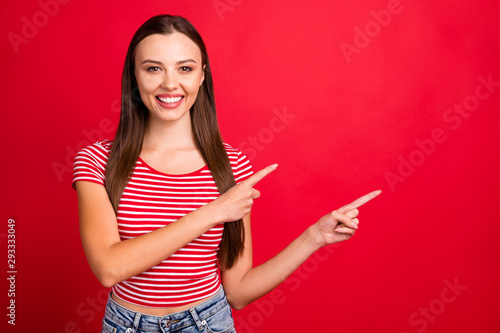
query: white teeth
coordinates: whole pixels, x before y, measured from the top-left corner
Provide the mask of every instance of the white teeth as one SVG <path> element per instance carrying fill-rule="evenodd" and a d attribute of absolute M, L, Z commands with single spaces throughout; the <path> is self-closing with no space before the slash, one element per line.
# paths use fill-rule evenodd
<path fill-rule="evenodd" d="M 180 101 L 182 98 L 182 96 L 178 97 L 175 97 L 171 98 L 167 97 L 167 98 L 162 97 L 158 97 L 159 100 L 164 103 L 174 103 Z"/>

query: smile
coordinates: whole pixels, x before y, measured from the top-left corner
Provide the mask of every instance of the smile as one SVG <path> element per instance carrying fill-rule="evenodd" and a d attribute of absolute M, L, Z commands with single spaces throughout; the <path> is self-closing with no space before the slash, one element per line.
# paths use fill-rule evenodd
<path fill-rule="evenodd" d="M 157 99 L 162 102 L 165 103 L 169 104 L 179 102 L 183 97 L 183 96 L 168 98 L 170 97 L 161 97 L 157 96 Z"/>

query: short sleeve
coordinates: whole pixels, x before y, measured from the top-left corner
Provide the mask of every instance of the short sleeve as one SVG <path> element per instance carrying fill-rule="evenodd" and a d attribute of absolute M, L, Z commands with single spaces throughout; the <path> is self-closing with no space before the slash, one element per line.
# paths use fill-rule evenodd
<path fill-rule="evenodd" d="M 247 156 L 237 149 L 228 146 L 226 147 L 230 161 L 233 171 L 236 183 L 239 183 L 247 179 L 254 173 L 253 168 Z"/>
<path fill-rule="evenodd" d="M 108 149 L 98 142 L 83 148 L 76 155 L 73 166 L 73 174 L 72 187 L 75 188 L 75 181 L 89 181 L 105 186 L 105 169 L 109 153 Z"/>
<path fill-rule="evenodd" d="M 248 158 L 242 152 L 238 152 L 238 161 L 236 170 L 234 170 L 235 179 L 236 183 L 239 183 L 249 178 L 254 173 L 253 168 Z"/>

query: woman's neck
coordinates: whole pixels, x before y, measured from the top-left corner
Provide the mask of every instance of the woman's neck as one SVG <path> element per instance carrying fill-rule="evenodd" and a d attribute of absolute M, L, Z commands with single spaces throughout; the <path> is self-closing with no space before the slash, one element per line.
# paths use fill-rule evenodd
<path fill-rule="evenodd" d="M 196 145 L 189 115 L 185 115 L 188 116 L 173 122 L 167 122 L 155 119 L 149 119 L 146 127 L 143 144 L 143 149 L 151 150 L 159 152 L 166 151 L 192 149 L 196 149 Z"/>

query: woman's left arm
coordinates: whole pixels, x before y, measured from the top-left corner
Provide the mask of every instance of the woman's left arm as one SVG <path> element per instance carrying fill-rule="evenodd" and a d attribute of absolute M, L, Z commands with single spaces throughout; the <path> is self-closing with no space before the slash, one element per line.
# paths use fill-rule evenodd
<path fill-rule="evenodd" d="M 296 270 L 305 260 L 321 247 L 346 240 L 353 236 L 355 231 L 358 227 L 359 221 L 357 217 L 359 213 L 359 207 L 379 195 L 382 191 L 374 191 L 324 216 L 314 224 L 309 227 L 297 238 L 278 254 L 263 264 L 253 267 L 252 245 L 250 221 L 250 213 L 243 218 L 245 229 L 245 250 L 233 267 L 221 272 L 222 280 L 228 301 L 234 309 L 241 309 L 274 289 Z"/>

